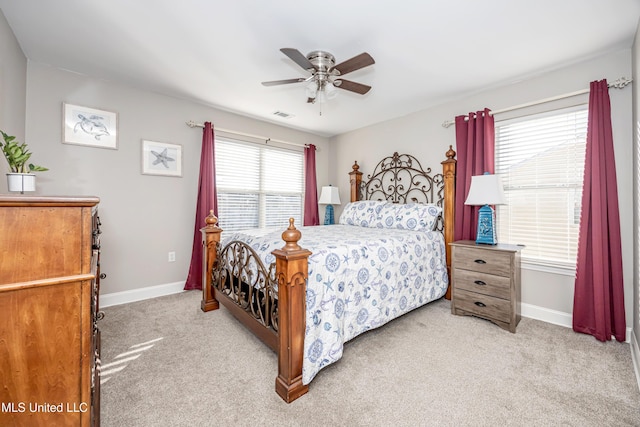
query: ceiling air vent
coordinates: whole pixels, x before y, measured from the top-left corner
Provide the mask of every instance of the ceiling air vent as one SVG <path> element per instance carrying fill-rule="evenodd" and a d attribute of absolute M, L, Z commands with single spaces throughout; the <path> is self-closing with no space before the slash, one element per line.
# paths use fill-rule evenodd
<path fill-rule="evenodd" d="M 281 118 L 285 118 L 288 119 L 294 117 L 294 115 L 281 111 L 277 111 L 273 112 L 273 116 L 274 115 Z"/>

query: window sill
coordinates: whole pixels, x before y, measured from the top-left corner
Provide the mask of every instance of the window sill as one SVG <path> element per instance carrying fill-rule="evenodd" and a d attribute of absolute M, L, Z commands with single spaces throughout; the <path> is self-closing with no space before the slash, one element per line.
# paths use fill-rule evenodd
<path fill-rule="evenodd" d="M 547 264 L 540 261 L 521 259 L 521 268 L 528 270 L 537 271 L 555 274 L 568 276 L 575 277 L 576 271 L 575 266 Z"/>

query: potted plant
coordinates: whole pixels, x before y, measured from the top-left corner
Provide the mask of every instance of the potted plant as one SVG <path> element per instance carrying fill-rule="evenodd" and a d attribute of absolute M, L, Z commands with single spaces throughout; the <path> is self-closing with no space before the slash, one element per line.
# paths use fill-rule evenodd
<path fill-rule="evenodd" d="M 10 171 L 7 175 L 9 191 L 18 191 L 22 193 L 26 191 L 35 191 L 35 176 L 32 172 L 49 170 L 47 168 L 29 163 L 28 162 L 32 154 L 28 149 L 26 143 L 20 143 L 15 140 L 15 136 L 11 136 L 0 130 L 3 141 L 0 141 L 0 147 L 9 165 Z"/>

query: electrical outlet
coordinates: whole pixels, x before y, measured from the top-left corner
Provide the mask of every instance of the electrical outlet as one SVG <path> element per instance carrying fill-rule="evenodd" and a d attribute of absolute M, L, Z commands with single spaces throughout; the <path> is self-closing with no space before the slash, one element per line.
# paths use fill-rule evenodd
<path fill-rule="evenodd" d="M 176 260 L 176 253 L 173 251 L 172 251 L 168 253 L 168 262 L 175 262 Z"/>

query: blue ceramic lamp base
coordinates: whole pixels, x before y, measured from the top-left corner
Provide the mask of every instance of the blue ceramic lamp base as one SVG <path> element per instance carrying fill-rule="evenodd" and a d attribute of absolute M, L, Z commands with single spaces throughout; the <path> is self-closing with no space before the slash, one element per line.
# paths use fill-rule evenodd
<path fill-rule="evenodd" d="M 495 222 L 495 210 L 488 205 L 485 205 L 479 209 L 478 216 L 478 223 L 476 244 L 482 244 L 497 245 L 497 240 L 496 231 L 494 226 Z"/>
<path fill-rule="evenodd" d="M 326 207 L 325 212 L 324 225 L 329 225 L 334 224 L 334 209 L 332 205 L 328 204 Z"/>

